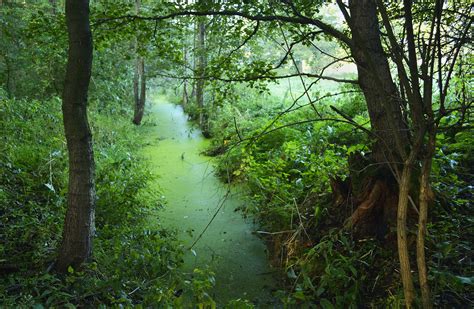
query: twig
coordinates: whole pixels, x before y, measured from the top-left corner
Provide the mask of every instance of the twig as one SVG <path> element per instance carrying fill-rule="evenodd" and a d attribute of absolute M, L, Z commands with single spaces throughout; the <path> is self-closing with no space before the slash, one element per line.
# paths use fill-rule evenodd
<path fill-rule="evenodd" d="M 203 230 L 192 244 L 188 249 L 189 250 L 191 250 L 202 237 L 203 235 L 207 230 L 217 216 L 220 211 L 224 205 L 230 193 L 230 188 L 228 188 L 226 193 L 223 198 L 215 213 L 214 214 L 211 219 Z"/>

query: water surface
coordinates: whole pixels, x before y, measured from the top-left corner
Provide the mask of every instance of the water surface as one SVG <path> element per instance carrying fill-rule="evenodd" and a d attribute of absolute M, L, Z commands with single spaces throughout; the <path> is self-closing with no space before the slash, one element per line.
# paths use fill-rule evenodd
<path fill-rule="evenodd" d="M 222 305 L 231 299 L 246 298 L 261 306 L 269 307 L 271 300 L 270 291 L 276 284 L 269 266 L 264 243 L 253 233 L 255 226 L 242 217 L 241 213 L 235 210 L 244 203 L 239 197 L 235 188 L 228 193 L 229 188 L 217 179 L 213 172 L 212 159 L 200 154 L 209 143 L 203 138 L 200 131 L 192 127 L 180 106 L 160 101 L 151 106 L 155 124 L 147 133 L 149 144 L 144 151 L 146 156 L 150 158 L 152 165 L 152 172 L 159 175 L 157 182 L 161 188 L 168 205 L 158 215 L 163 226 L 177 230 L 180 239 L 189 247 L 210 222 L 211 218 L 216 217 L 191 251 L 187 250 L 185 258 L 185 270 L 191 272 L 195 267 L 204 268 L 208 265 L 216 275 L 216 286 L 212 293 L 218 303 Z"/>

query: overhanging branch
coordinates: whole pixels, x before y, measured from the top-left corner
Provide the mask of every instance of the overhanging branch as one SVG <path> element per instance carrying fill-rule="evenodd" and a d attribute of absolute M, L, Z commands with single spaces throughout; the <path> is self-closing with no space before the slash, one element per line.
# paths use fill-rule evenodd
<path fill-rule="evenodd" d="M 97 19 L 93 26 L 98 26 L 105 23 L 117 21 L 126 22 L 128 21 L 132 22 L 136 20 L 144 20 L 155 21 L 171 19 L 184 16 L 227 16 L 232 17 L 232 16 L 244 18 L 249 20 L 266 22 L 277 21 L 293 24 L 306 25 L 312 25 L 317 27 L 322 30 L 326 34 L 335 38 L 349 46 L 351 46 L 352 42 L 348 36 L 330 25 L 325 23 L 321 20 L 300 16 L 299 17 L 278 15 L 264 15 L 258 14 L 254 15 L 244 12 L 229 10 L 223 10 L 221 11 L 184 11 L 174 12 L 166 15 L 158 16 L 142 16 L 129 14 L 120 16 L 103 18 Z"/>

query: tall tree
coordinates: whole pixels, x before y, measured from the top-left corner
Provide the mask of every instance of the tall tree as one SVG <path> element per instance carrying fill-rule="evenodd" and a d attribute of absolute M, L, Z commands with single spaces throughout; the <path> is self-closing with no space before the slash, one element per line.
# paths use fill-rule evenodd
<path fill-rule="evenodd" d="M 66 0 L 66 19 L 69 42 L 68 58 L 63 96 L 62 108 L 65 133 L 69 157 L 69 179 L 67 201 L 67 210 L 64 224 L 63 237 L 56 266 L 57 270 L 61 272 L 67 271 L 69 266 L 78 267 L 92 255 L 92 239 L 94 232 L 95 193 L 94 172 L 94 161 L 91 130 L 89 126 L 87 114 L 88 90 L 91 73 L 93 50 L 89 16 L 89 0 Z"/>
<path fill-rule="evenodd" d="M 205 42 L 206 34 L 206 19 L 203 17 L 199 17 L 197 25 L 197 47 L 195 51 L 196 75 L 196 87 L 195 91 L 196 99 L 196 103 L 199 110 L 199 124 L 202 129 L 204 129 L 205 116 L 204 103 L 205 72 L 206 68 L 206 46 Z"/>
<path fill-rule="evenodd" d="M 185 31 L 185 36 L 182 41 L 183 41 L 183 73 L 185 77 L 183 80 L 183 90 L 182 103 L 183 109 L 187 110 L 186 109 L 190 98 L 190 94 L 188 92 L 188 86 L 189 82 L 187 77 L 188 71 L 188 67 L 190 62 L 188 58 L 189 57 L 188 52 L 188 42 L 186 33 Z M 185 3 L 188 4 L 188 1 L 186 0 Z"/>
<path fill-rule="evenodd" d="M 405 289 L 406 302 L 409 307 L 412 302 L 414 295 L 414 289 L 411 277 L 408 253 L 406 223 L 408 194 L 411 188 L 412 161 L 402 167 L 398 162 L 405 162 L 409 148 L 408 131 L 401 109 L 403 101 L 392 78 L 388 59 L 382 46 L 377 15 L 377 6 L 375 1 L 367 0 L 358 1 L 350 0 L 349 5 L 350 16 L 345 14 L 347 22 L 351 30 L 352 38 L 351 50 L 357 67 L 360 86 L 364 94 L 376 142 L 372 149 L 374 154 L 373 159 L 384 168 L 379 170 L 375 179 L 363 179 L 373 182 L 374 186 L 365 186 L 369 189 L 361 194 L 366 197 L 352 216 L 352 223 L 355 224 L 370 217 L 374 218 L 374 208 L 384 208 L 377 212 L 382 214 L 382 219 L 387 220 L 384 224 L 393 225 L 395 218 L 386 214 L 397 214 L 397 221 L 398 249 L 400 257 L 402 279 Z M 396 180 L 399 184 L 399 190 L 389 190 L 390 187 L 396 186 Z M 341 4 L 341 10 L 345 11 L 345 7 Z M 380 220 L 380 216 L 375 216 L 375 220 Z"/>
<path fill-rule="evenodd" d="M 145 105 L 146 97 L 146 87 L 145 66 L 145 62 L 144 57 L 140 55 L 140 43 L 137 35 L 135 43 L 136 55 L 134 79 L 133 85 L 134 95 L 134 114 L 133 123 L 136 125 L 140 125 L 144 114 Z M 141 6 L 141 0 L 135 0 L 135 8 L 136 14 L 140 14 L 139 13 Z"/>

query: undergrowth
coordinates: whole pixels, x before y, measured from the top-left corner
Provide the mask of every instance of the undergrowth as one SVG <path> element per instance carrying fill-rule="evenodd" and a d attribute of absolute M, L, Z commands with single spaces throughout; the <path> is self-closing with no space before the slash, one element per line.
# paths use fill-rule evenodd
<path fill-rule="evenodd" d="M 173 233 L 161 228 L 149 228 L 147 222 L 155 216 L 153 211 L 161 205 L 160 194 L 147 186 L 153 177 L 147 168 L 147 162 L 138 153 L 140 146 L 139 130 L 131 124 L 129 113 L 109 111 L 101 115 L 94 107 L 90 114 L 94 136 L 94 148 L 97 168 L 96 173 L 97 198 L 96 209 L 96 236 L 94 240 L 94 255 L 92 261 L 79 270 L 69 268 L 68 275 L 57 275 L 52 270 L 60 240 L 66 204 L 67 154 L 62 130 L 61 103 L 57 97 L 46 100 L 20 99 L 8 99 L 1 93 L 0 117 L 2 121 L 2 148 L 0 152 L 0 273 L 0 304 L 7 307 L 25 307 L 44 306 L 48 307 L 101 306 L 127 306 L 138 304 L 145 306 L 181 306 L 183 300 L 175 294 L 178 289 L 191 290 L 198 304 L 209 287 L 202 284 L 211 277 L 208 273 L 196 274 L 193 280 L 185 280 L 179 269 L 183 254 L 182 247 Z"/>
<path fill-rule="evenodd" d="M 316 114 L 310 106 L 289 113 L 279 114 L 285 104 L 273 97 L 252 95 L 248 90 L 235 102 L 224 103 L 211 121 L 211 132 L 215 137 L 208 154 L 218 156 L 217 173 L 223 180 L 238 182 L 246 188 L 247 202 L 243 212 L 255 217 L 261 229 L 260 234 L 268 243 L 273 264 L 282 267 L 286 273 L 285 287 L 278 294 L 288 307 L 313 306 L 324 308 L 402 307 L 403 299 L 398 271 L 397 249 L 374 238 L 354 239 L 351 231 L 343 228 L 345 221 L 355 209 L 336 207 L 331 186 L 332 180 L 346 178 L 349 173 L 349 160 L 368 151 L 371 141 L 364 133 L 346 122 L 312 121 Z M 436 203 L 432 208 L 427 245 L 430 270 L 429 278 L 436 307 L 454 304 L 461 306 L 473 302 L 472 251 L 473 229 L 470 187 L 472 176 L 472 144 L 470 135 L 462 131 L 439 136 L 438 153 L 434 161 L 433 183 L 437 196 Z M 363 107 L 361 94 L 351 93 L 328 102 L 363 126 L 368 123 L 368 116 Z M 336 118 L 329 108 L 318 104 L 319 113 Z"/>

